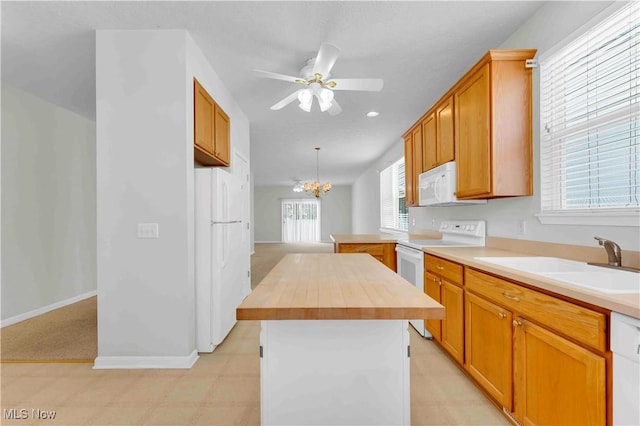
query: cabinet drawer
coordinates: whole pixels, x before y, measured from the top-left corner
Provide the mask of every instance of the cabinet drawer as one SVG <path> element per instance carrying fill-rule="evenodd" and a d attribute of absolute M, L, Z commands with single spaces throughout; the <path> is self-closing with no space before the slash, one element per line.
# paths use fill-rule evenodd
<path fill-rule="evenodd" d="M 465 287 L 469 290 L 486 297 L 505 307 L 530 319 L 553 329 L 602 352 L 606 351 L 606 318 L 604 314 L 589 309 L 521 286 L 499 278 L 468 268 L 465 271 Z"/>
<path fill-rule="evenodd" d="M 463 269 L 462 265 L 431 255 L 425 253 L 425 270 L 440 276 L 455 284 L 462 285 L 463 275 Z"/>
<path fill-rule="evenodd" d="M 384 244 L 370 243 L 372 244 L 352 244 L 349 243 L 345 244 L 339 244 L 339 252 L 344 253 L 367 253 L 371 255 L 380 259 L 383 261 L 384 257 Z"/>

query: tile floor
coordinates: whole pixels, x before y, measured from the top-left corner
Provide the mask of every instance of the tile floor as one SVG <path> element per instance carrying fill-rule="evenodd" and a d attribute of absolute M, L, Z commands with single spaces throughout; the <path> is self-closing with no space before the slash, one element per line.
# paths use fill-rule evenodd
<path fill-rule="evenodd" d="M 258 425 L 260 420 L 259 359 L 258 353 L 259 323 L 247 321 L 238 323 L 224 342 L 211 354 L 203 354 L 193 368 L 188 370 L 92 370 L 92 364 L 0 364 L 1 389 L 0 404 L 3 416 L 0 424 L 82 425 Z M 420 338 L 418 334 L 411 331 L 411 417 L 413 425 L 509 425 L 502 415 L 453 363 L 431 342 Z M 54 419 L 38 419 L 33 416 L 33 409 L 57 411 Z M 27 409 L 28 418 L 19 420 L 7 418 L 10 409 Z"/>

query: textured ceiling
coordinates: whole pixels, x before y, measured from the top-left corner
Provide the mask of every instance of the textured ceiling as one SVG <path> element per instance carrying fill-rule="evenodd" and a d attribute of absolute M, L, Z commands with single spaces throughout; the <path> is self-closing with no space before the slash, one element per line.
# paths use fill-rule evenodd
<path fill-rule="evenodd" d="M 315 177 L 315 147 L 320 146 L 320 177 L 335 184 L 350 184 L 377 158 L 399 140 L 403 132 L 490 48 L 496 48 L 541 6 L 542 2 L 396 2 L 392 1 L 324 2 L 143 2 L 14 2 L 2 1 L 2 80 L 91 119 L 95 119 L 95 29 L 187 29 L 251 121 L 251 166 L 256 184 L 289 185 L 296 179 L 308 180 Z M 280 111 L 271 111 L 268 107 L 295 90 L 293 83 L 258 78 L 252 74 L 253 68 L 296 76 L 308 58 L 313 58 L 322 42 L 332 43 L 342 50 L 332 72 L 334 78 L 383 78 L 385 83 L 382 92 L 334 92 L 344 112 L 334 117 L 315 109 L 310 113 L 302 112 L 295 101 Z M 380 117 L 367 118 L 364 113 L 371 110 L 380 111 Z"/>

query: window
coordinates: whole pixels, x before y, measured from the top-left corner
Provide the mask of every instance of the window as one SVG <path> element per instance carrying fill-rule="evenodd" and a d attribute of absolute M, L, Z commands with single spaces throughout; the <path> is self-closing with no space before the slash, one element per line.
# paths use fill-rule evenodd
<path fill-rule="evenodd" d="M 629 215 L 633 222 L 617 224 L 637 224 L 640 198 L 640 116 L 640 2 L 630 2 L 571 42 L 540 58 L 541 116 L 541 221 L 545 223 L 544 217 L 561 216 L 566 214 L 592 216 L 603 213 L 619 216 Z"/>
<path fill-rule="evenodd" d="M 287 243 L 296 242 L 303 242 L 320 241 L 320 204 L 318 199 L 287 199 L 281 201 L 282 213 L 282 241 Z"/>
<path fill-rule="evenodd" d="M 381 205 L 380 203 L 381 228 L 404 231 L 408 231 L 408 210 L 405 203 L 405 174 L 404 159 L 400 159 L 390 166 L 384 169 L 380 174 L 380 191 Z"/>

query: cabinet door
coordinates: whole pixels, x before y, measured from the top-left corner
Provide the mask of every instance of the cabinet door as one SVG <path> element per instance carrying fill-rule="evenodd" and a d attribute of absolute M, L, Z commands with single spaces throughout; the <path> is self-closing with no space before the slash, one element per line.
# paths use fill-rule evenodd
<path fill-rule="evenodd" d="M 464 361 L 464 343 L 463 288 L 442 279 L 441 294 L 441 303 L 445 309 L 445 318 L 442 322 L 441 341 L 443 347 L 462 365 Z"/>
<path fill-rule="evenodd" d="M 505 309 L 467 291 L 465 298 L 465 315 L 466 319 L 465 340 L 465 368 L 474 379 L 495 399 L 505 408 L 512 412 L 512 313 Z"/>
<path fill-rule="evenodd" d="M 425 273 L 424 284 L 424 290 L 427 295 L 439 303 L 441 303 L 441 282 L 439 277 L 429 273 Z M 425 327 L 433 336 L 436 341 L 441 341 L 441 320 L 426 319 L 425 322 Z M 445 307 L 445 314 L 447 313 Z"/>
<path fill-rule="evenodd" d="M 436 112 L 437 122 L 436 126 L 437 130 L 437 165 L 439 165 L 454 160 L 454 127 L 453 104 L 453 95 L 437 107 Z"/>
<path fill-rule="evenodd" d="M 467 197 L 471 198 L 489 194 L 491 190 L 490 133 L 490 102 L 489 79 L 489 63 L 469 78 L 454 95 L 455 119 L 454 117 L 457 160 L 457 198 L 463 198 Z"/>
<path fill-rule="evenodd" d="M 413 161 L 413 204 L 418 206 L 419 200 L 419 174 L 423 173 L 422 151 L 423 139 L 422 130 L 422 126 L 418 125 L 412 133 Z"/>
<path fill-rule="evenodd" d="M 203 87 L 198 82 L 194 80 L 194 144 L 209 154 L 214 155 L 214 119 L 215 103 Z"/>
<path fill-rule="evenodd" d="M 436 124 L 435 113 L 432 113 L 426 117 L 422 123 L 423 149 L 422 147 L 423 159 L 423 167 L 425 171 L 437 166 L 437 141 Z"/>
<path fill-rule="evenodd" d="M 514 348 L 515 416 L 524 425 L 604 425 L 606 421 L 606 400 L 605 359 L 537 325 L 519 317 L 514 320 L 515 343 Z"/>
<path fill-rule="evenodd" d="M 216 104 L 215 106 L 214 127 L 215 131 L 214 148 L 214 154 L 219 160 L 227 165 L 230 163 L 230 131 L 229 118 L 225 112 Z"/>
<path fill-rule="evenodd" d="M 417 186 L 417 182 L 414 183 L 414 168 L 412 135 L 408 134 L 404 141 L 405 147 L 404 151 L 405 157 L 405 203 L 407 206 L 414 205 L 414 185 Z"/>

